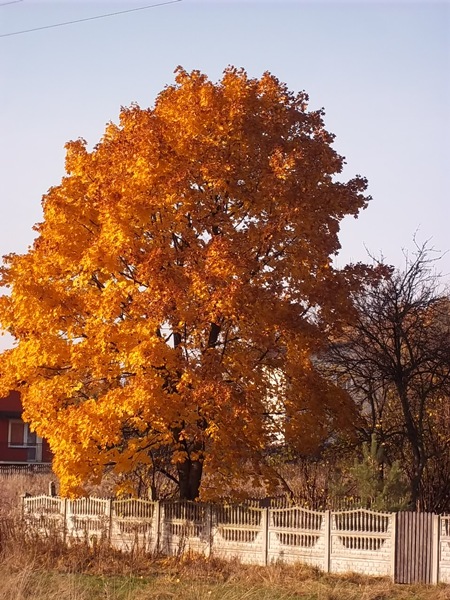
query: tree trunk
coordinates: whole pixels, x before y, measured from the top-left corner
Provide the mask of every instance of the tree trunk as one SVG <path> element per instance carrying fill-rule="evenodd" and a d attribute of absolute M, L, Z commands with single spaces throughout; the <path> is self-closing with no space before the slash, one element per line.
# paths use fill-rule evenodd
<path fill-rule="evenodd" d="M 195 460 L 187 459 L 183 462 L 178 464 L 177 467 L 179 482 L 180 499 L 185 500 L 193 500 L 198 499 L 203 467 L 203 460 Z"/>
<path fill-rule="evenodd" d="M 411 479 L 410 489 L 411 491 L 411 506 L 412 510 L 418 511 L 423 510 L 423 498 L 422 496 L 423 482 L 424 462 L 421 455 L 415 463 L 413 475 Z"/>
<path fill-rule="evenodd" d="M 411 448 L 413 465 L 413 473 L 410 482 L 410 489 L 411 497 L 410 502 L 412 511 L 421 509 L 422 495 L 423 473 L 425 465 L 425 452 L 423 446 L 423 427 L 414 420 L 412 409 L 412 404 L 409 400 L 404 384 L 400 382 L 397 386 L 404 418 L 406 430 L 406 436 L 409 442 Z"/>

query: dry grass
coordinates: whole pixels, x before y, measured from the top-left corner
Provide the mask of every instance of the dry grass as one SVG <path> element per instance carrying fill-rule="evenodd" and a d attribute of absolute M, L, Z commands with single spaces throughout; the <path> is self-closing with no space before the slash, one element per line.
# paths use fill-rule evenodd
<path fill-rule="evenodd" d="M 234 565 L 234 573 L 228 579 L 224 578 L 221 564 L 217 571 L 212 571 L 210 566 L 206 565 L 207 577 L 203 572 L 199 573 L 199 566 L 154 563 L 150 567 L 155 572 L 140 576 L 112 576 L 66 573 L 39 570 L 32 564 L 18 571 L 11 571 L 6 563 L 0 567 L 2 582 L 0 597 L 4 600 L 170 600 L 299 600 L 450 600 L 450 591 L 448 587 L 427 588 L 423 586 L 396 586 L 385 580 L 363 580 L 356 583 L 352 577 L 341 577 L 323 578 L 305 574 L 301 567 L 268 567 L 262 572 L 259 568 Z"/>
<path fill-rule="evenodd" d="M 50 482 L 55 482 L 57 478 L 51 473 L 19 473 L 21 474 L 8 475 L 0 474 L 0 517 L 20 515 L 21 504 L 20 500 L 22 495 L 27 492 L 33 495 L 48 494 Z"/>
<path fill-rule="evenodd" d="M 21 510 L 21 497 L 24 493 L 28 493 L 34 496 L 44 494 L 49 494 L 49 489 L 50 483 L 54 483 L 58 493 L 58 484 L 56 476 L 52 473 L 24 473 L 9 475 L 0 474 L 0 517 L 19 515 Z M 100 486 L 90 486 L 89 491 L 90 495 L 101 497 L 108 497 L 112 496 L 117 482 L 111 477 L 106 477 Z"/>

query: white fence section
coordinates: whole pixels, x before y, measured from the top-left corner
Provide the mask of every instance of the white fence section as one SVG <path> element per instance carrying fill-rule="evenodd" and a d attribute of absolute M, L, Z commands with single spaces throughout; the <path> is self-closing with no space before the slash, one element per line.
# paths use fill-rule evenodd
<path fill-rule="evenodd" d="M 160 521 L 159 510 L 159 504 L 139 499 L 124 499 L 112 501 L 110 511 L 111 518 L 108 530 L 109 538 L 113 546 L 125 551 L 130 551 L 133 547 L 138 547 L 150 552 L 157 552 L 159 545 L 159 525 Z"/>
<path fill-rule="evenodd" d="M 267 564 L 267 517 L 268 509 L 244 505 L 226 505 L 212 508 L 212 534 L 211 553 L 224 558 L 231 558 L 238 557 L 242 562 L 256 564 Z"/>
<path fill-rule="evenodd" d="M 72 500 L 67 500 L 65 506 L 66 514 L 65 518 L 66 524 L 66 535 L 70 538 L 86 539 L 90 540 L 95 539 L 99 539 L 109 535 L 110 513 L 110 508 L 111 504 L 109 500 L 105 499 L 89 497 Z"/>
<path fill-rule="evenodd" d="M 450 583 L 450 516 L 444 516 L 440 518 L 440 530 L 439 532 L 440 536 L 438 564 L 438 581 L 445 583 Z"/>
<path fill-rule="evenodd" d="M 28 516 L 32 514 L 33 524 L 37 527 L 46 531 L 51 531 L 64 532 L 66 524 L 66 505 L 67 501 L 61 498 L 52 496 L 40 495 L 42 496 L 30 497 L 25 496 L 23 499 L 23 506 L 24 514 Z"/>
<path fill-rule="evenodd" d="M 137 548 L 166 555 L 176 555 L 188 552 L 238 559 L 242 562 L 265 565 L 278 561 L 307 563 L 328 572 L 342 573 L 351 571 L 371 575 L 394 577 L 402 566 L 402 553 L 398 550 L 404 547 L 408 536 L 401 537 L 396 525 L 398 518 L 394 513 L 383 513 L 360 509 L 348 511 L 313 511 L 298 507 L 282 508 L 265 508 L 249 505 L 212 505 L 193 502 L 155 502 L 137 499 L 118 500 L 94 498 L 71 500 L 49 496 L 27 497 L 23 496 L 23 516 L 41 531 L 56 531 L 68 542 L 81 539 L 91 543 L 102 540 L 106 541 L 116 548 L 127 551 Z M 450 516 L 433 516 L 433 532 L 431 537 L 432 569 L 432 583 L 450 583 Z M 416 560 L 421 560 L 420 549 Z"/>
<path fill-rule="evenodd" d="M 302 562 L 318 567 L 323 570 L 328 570 L 329 538 L 330 512 L 318 512 L 296 507 L 285 509 L 271 509 L 269 513 L 268 536 L 268 562 L 279 560 L 286 562 Z"/>
<path fill-rule="evenodd" d="M 210 528 L 209 507 L 203 504 L 186 501 L 181 502 L 166 502 L 161 505 L 162 513 L 160 523 L 160 529 L 161 533 L 159 549 L 165 554 L 174 555 L 189 551 L 204 554 L 209 554 L 211 544 L 210 539 Z"/>
<path fill-rule="evenodd" d="M 385 576 L 392 575 L 395 567 L 395 514 L 389 513 L 377 513 L 369 510 L 357 509 L 359 510 L 338 512 L 331 515 L 330 566 L 330 572 L 346 572 L 351 571 L 370 575 Z"/>

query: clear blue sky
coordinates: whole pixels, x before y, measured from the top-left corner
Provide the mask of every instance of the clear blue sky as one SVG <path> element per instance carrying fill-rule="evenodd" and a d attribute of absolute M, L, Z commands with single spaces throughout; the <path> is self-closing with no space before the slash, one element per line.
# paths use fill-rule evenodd
<path fill-rule="evenodd" d="M 403 263 L 402 248 L 411 248 L 414 231 L 421 242 L 429 239 L 438 250 L 450 249 L 448 191 L 450 187 L 450 4 L 446 2 L 341 2 L 184 0 L 175 3 L 106 18 L 14 36 L 0 37 L 0 254 L 25 251 L 33 239 L 32 225 L 41 219 L 40 198 L 50 186 L 58 184 L 63 174 L 64 142 L 83 136 L 92 146 L 98 141 L 108 121 L 117 119 L 120 106 L 136 101 L 143 107 L 151 105 L 158 92 L 172 80 L 176 65 L 203 71 L 216 81 L 228 64 L 244 67 L 252 77 L 269 70 L 294 91 L 307 90 L 312 108 L 325 107 L 327 128 L 336 134 L 335 148 L 347 158 L 346 178 L 358 173 L 368 178 L 373 201 L 359 219 L 344 222 L 341 235 L 342 251 L 337 263 L 342 265 L 351 260 L 367 260 L 366 248 L 399 267 Z M 151 1 L 24 0 L 2 6 L 0 1 L 0 35 L 149 5 Z M 441 262 L 444 271 L 450 273 L 450 255 Z"/>

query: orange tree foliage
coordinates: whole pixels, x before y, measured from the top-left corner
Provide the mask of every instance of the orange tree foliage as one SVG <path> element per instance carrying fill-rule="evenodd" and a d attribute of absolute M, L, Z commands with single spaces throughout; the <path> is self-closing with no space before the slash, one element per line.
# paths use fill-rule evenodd
<path fill-rule="evenodd" d="M 345 183 L 336 180 L 344 161 L 331 147 L 333 136 L 324 129 L 322 111 L 308 111 L 306 93 L 293 94 L 270 73 L 253 80 L 242 70 L 227 68 L 217 85 L 197 71 L 190 73 L 178 68 L 175 83 L 162 90 L 151 110 L 134 105 L 121 111 L 119 125 L 109 124 L 101 141 L 90 153 L 83 139 L 67 143 L 66 176 L 43 197 L 44 222 L 36 226 L 37 238 L 27 254 L 6 256 L 0 283 L 11 291 L 1 299 L 0 324 L 18 340 L 16 346 L 1 356 L 2 389 L 20 388 L 27 421 L 50 442 L 63 494 L 79 494 L 85 481 L 98 480 L 107 467 L 129 474 L 139 465 L 157 468 L 162 454 L 169 458 L 164 471 L 178 480 L 181 498 L 212 497 L 224 482 L 252 476 L 252 481 L 270 481 L 271 472 L 264 460 L 264 449 L 281 433 L 301 453 L 313 451 L 333 431 L 346 426 L 353 416 L 345 395 L 319 376 L 310 358 L 346 309 L 350 272 L 334 270 L 331 260 L 339 249 L 338 226 L 344 215 L 356 215 L 366 204 L 366 181 L 359 176 Z"/>

